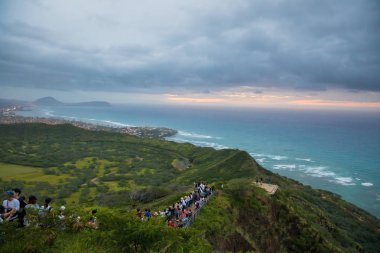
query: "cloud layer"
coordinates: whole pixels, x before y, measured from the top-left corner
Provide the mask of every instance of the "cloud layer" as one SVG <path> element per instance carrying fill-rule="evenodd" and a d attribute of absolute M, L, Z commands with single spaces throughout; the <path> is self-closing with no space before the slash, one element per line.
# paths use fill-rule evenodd
<path fill-rule="evenodd" d="M 308 90 L 324 90 L 340 88 L 348 90 L 380 91 L 380 2 L 375 0 L 319 1 L 284 1 L 280 0 L 268 1 L 235 0 L 227 1 L 170 1 L 92 1 L 23 1 L 14 0 L 0 2 L 0 86 L 15 86 L 45 88 L 61 90 L 158 91 L 188 89 L 196 91 L 206 91 L 245 86 Z"/>

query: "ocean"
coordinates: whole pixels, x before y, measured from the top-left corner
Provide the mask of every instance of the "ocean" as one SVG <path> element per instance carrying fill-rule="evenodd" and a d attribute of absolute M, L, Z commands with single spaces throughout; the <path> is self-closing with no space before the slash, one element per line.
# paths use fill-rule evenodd
<path fill-rule="evenodd" d="M 166 139 L 178 142 L 188 142 L 201 146 L 213 147 L 217 149 L 230 148 L 238 148 L 248 152 L 264 167 L 278 174 L 289 177 L 316 188 L 327 190 L 341 195 L 344 199 L 357 205 L 380 218 L 380 112 L 319 111 L 266 109 L 228 108 L 185 107 L 142 105 L 115 105 L 111 107 L 80 107 L 68 106 L 44 108 L 39 108 L 32 111 L 20 111 L 18 115 L 31 116 L 56 117 L 79 120 L 94 123 L 118 126 L 149 126 L 168 127 L 178 130 L 178 134 Z"/>

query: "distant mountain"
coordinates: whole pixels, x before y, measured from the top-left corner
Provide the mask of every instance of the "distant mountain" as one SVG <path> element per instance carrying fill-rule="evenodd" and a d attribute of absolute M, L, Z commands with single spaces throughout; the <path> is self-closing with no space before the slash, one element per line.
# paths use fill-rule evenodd
<path fill-rule="evenodd" d="M 65 104 L 61 102 L 52 97 L 48 96 L 50 97 L 45 97 L 38 99 L 32 103 L 35 105 L 42 106 L 58 106 L 63 105 Z"/>
<path fill-rule="evenodd" d="M 107 107 L 111 106 L 111 104 L 107 102 L 103 101 L 92 101 L 88 102 L 70 103 L 64 103 L 50 96 L 48 97 L 44 97 L 37 100 L 33 102 L 34 105 L 43 106 L 60 106 L 64 105 L 69 106 L 92 106 Z"/>

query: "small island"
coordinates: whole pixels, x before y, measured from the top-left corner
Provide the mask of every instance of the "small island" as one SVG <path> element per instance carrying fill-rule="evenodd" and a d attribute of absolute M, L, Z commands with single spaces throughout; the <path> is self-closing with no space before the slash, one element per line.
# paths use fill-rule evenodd
<path fill-rule="evenodd" d="M 84 106 L 103 107 L 109 107 L 112 105 L 111 104 L 105 101 L 91 101 L 87 102 L 69 103 L 65 103 L 58 100 L 53 97 L 49 97 L 51 96 L 47 97 L 44 97 L 36 100 L 32 102 L 33 105 L 38 106 Z"/>

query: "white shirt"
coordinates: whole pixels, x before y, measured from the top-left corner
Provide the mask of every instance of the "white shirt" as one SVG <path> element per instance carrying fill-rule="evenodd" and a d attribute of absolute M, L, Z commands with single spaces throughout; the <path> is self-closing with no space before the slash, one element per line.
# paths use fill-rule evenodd
<path fill-rule="evenodd" d="M 39 205 L 37 204 L 28 204 L 24 207 L 27 209 L 40 209 Z"/>
<path fill-rule="evenodd" d="M 15 208 L 18 212 L 20 208 L 20 204 L 19 200 L 18 200 L 14 198 L 10 201 L 8 200 L 4 200 L 3 203 L 3 207 L 6 209 L 11 209 Z"/>

